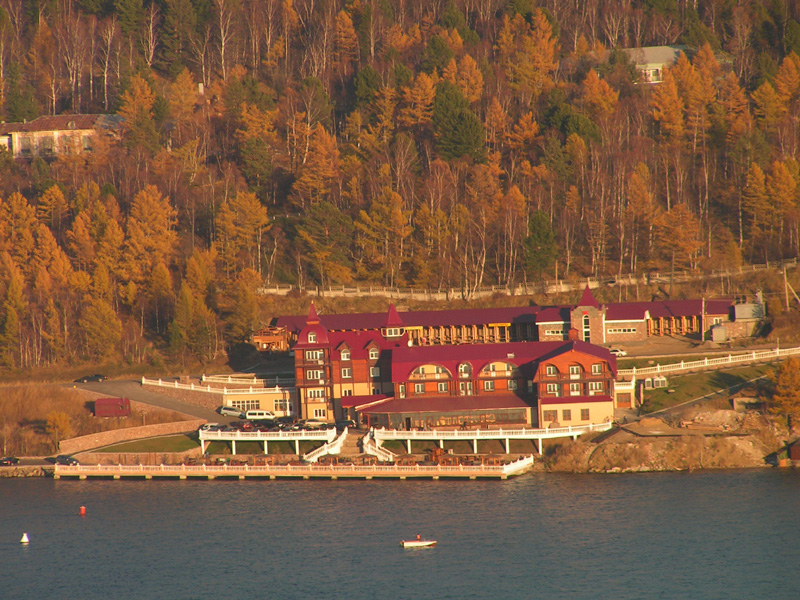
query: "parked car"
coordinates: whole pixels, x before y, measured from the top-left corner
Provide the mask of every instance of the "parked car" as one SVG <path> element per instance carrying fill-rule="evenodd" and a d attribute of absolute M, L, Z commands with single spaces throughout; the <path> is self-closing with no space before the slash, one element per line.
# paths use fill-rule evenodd
<path fill-rule="evenodd" d="M 313 420 L 308 420 L 303 423 L 303 428 L 307 430 L 312 430 L 327 429 L 329 424 L 327 422 L 311 419 Z"/>
<path fill-rule="evenodd" d="M 277 417 L 274 412 L 263 410 L 248 410 L 245 415 L 247 419 L 252 420 L 273 420 Z"/>
<path fill-rule="evenodd" d="M 199 429 L 205 431 L 215 431 L 219 429 L 220 425 L 219 423 L 206 423 L 202 425 L 201 425 Z"/>
<path fill-rule="evenodd" d="M 289 416 L 282 416 L 277 418 L 278 423 L 284 425 L 290 426 L 296 423 L 298 420 L 295 416 L 291 415 Z"/>
<path fill-rule="evenodd" d="M 0 458 L 0 466 L 11 466 L 16 465 L 19 463 L 19 459 L 15 457 L 2 457 L 4 458 Z"/>
<path fill-rule="evenodd" d="M 232 416 L 240 419 L 244 419 L 245 415 L 240 409 L 232 407 L 226 406 L 222 406 L 218 408 L 219 414 L 225 416 Z"/>
<path fill-rule="evenodd" d="M 93 374 L 91 375 L 87 375 L 77 379 L 74 382 L 78 383 L 101 382 L 105 381 L 106 376 L 101 374 Z"/>
<path fill-rule="evenodd" d="M 618 357 L 622 357 L 627 356 L 627 352 L 624 350 L 617 348 L 612 348 L 608 351 L 613 355 L 614 355 Z"/>
<path fill-rule="evenodd" d="M 55 459 L 55 464 L 60 465 L 75 466 L 80 464 L 78 460 L 70 456 L 64 455 L 58 455 Z"/>

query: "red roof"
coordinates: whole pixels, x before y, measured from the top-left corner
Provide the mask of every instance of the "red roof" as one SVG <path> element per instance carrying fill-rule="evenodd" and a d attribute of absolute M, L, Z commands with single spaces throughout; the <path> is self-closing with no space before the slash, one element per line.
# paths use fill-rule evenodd
<path fill-rule="evenodd" d="M 21 123 L 0 123 L 0 134 L 5 134 L 17 132 L 30 132 L 72 130 L 86 130 L 108 125 L 113 121 L 120 119 L 115 115 L 91 114 L 64 114 L 66 115 L 45 116 L 39 117 L 29 122 Z"/>
<path fill-rule="evenodd" d="M 482 410 L 531 408 L 530 404 L 523 399 L 513 394 L 499 394 L 495 395 L 463 396 L 417 396 L 409 398 L 396 398 L 364 409 L 359 412 L 366 414 L 445 412 L 452 412 Z"/>
<path fill-rule="evenodd" d="M 404 325 L 403 321 L 399 315 L 393 303 L 389 308 L 387 317 L 385 325 L 387 327 L 401 327 Z"/>
<path fill-rule="evenodd" d="M 594 396 L 571 396 L 549 397 L 543 397 L 539 398 L 539 403 L 542 405 L 582 403 L 614 402 L 610 395 L 596 395 Z"/>
<path fill-rule="evenodd" d="M 296 347 L 311 347 L 326 346 L 330 343 L 327 329 L 320 324 L 320 320 L 312 303 L 310 307 L 305 326 L 301 330 L 298 336 Z M 316 340 L 312 342 L 308 339 L 311 333 L 316 334 Z"/>
<path fill-rule="evenodd" d="M 534 376 L 539 362 L 572 351 L 591 355 L 608 362 L 612 372 L 616 374 L 616 359 L 607 349 L 581 341 L 553 341 L 551 342 L 519 342 L 499 344 L 473 344 L 463 345 L 398 347 L 393 351 L 392 362 L 392 381 L 396 383 L 408 381 L 412 371 L 421 365 L 434 364 L 444 367 L 453 379 L 458 376 L 458 365 L 462 363 L 470 363 L 474 375 L 490 362 L 505 361 L 519 368 L 522 375 L 530 379 Z"/>
<path fill-rule="evenodd" d="M 406 337 L 402 337 L 390 340 L 385 339 L 380 332 L 370 331 L 348 331 L 346 332 L 336 331 L 328 333 L 328 337 L 331 347 L 335 350 L 339 352 L 346 347 L 351 351 L 351 360 L 355 360 L 368 358 L 370 348 L 376 346 L 383 350 L 387 350 L 407 345 Z"/>
<path fill-rule="evenodd" d="M 581 298 L 579 302 L 576 306 L 579 307 L 590 306 L 596 308 L 600 308 L 599 304 L 594 297 L 587 283 L 587 285 L 584 290 Z"/>

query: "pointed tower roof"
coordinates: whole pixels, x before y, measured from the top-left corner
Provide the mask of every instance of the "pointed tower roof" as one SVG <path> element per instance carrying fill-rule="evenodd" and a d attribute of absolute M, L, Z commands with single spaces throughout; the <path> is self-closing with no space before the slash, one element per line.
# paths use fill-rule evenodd
<path fill-rule="evenodd" d="M 315 325 L 320 323 L 320 320 L 313 303 L 311 303 L 308 316 L 306 320 L 306 325 Z"/>
<path fill-rule="evenodd" d="M 576 306 L 581 307 L 589 306 L 600 309 L 599 303 L 597 302 L 590 289 L 588 283 L 584 290 L 581 298 L 579 302 Z"/>
<path fill-rule="evenodd" d="M 394 305 L 391 303 L 387 314 L 387 318 L 385 323 L 385 327 L 403 327 L 404 323 L 398 313 Z"/>
<path fill-rule="evenodd" d="M 328 329 L 322 325 L 313 303 L 310 307 L 308 316 L 306 320 L 306 326 L 299 332 L 296 347 L 315 346 L 323 346 L 329 343 Z"/>

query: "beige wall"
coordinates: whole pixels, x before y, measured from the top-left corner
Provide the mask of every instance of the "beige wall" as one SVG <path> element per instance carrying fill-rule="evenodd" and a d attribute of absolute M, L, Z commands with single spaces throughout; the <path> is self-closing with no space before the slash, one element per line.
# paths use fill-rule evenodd
<path fill-rule="evenodd" d="M 72 454 L 121 442 L 157 436 L 174 434 L 194 431 L 207 421 L 203 419 L 190 420 L 129 428 L 102 432 L 64 440 L 59 443 L 59 452 L 63 454 Z"/>
<path fill-rule="evenodd" d="M 549 427 L 552 423 L 557 422 L 559 426 L 575 426 L 612 421 L 614 417 L 614 406 L 612 401 L 604 402 L 574 402 L 576 403 L 566 402 L 540 405 L 539 413 L 539 427 L 544 428 Z M 581 417 L 581 410 L 589 409 L 589 419 L 584 421 Z M 557 411 L 556 419 L 549 418 L 545 418 L 547 411 Z M 564 410 L 570 411 L 570 416 L 569 420 L 564 418 Z"/>

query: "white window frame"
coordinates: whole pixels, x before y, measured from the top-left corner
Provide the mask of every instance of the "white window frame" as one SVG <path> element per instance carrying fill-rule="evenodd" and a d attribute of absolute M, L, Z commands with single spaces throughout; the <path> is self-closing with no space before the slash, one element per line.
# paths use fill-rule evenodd
<path fill-rule="evenodd" d="M 341 375 L 342 379 L 351 379 L 352 377 L 352 368 L 348 367 L 346 368 L 342 368 L 341 371 Z"/>
<path fill-rule="evenodd" d="M 370 366 L 370 377 L 380 377 L 380 367 L 376 366 L 372 366 L 371 368 Z"/>
<path fill-rule="evenodd" d="M 421 394 L 425 392 L 425 384 L 423 383 L 415 383 L 414 386 L 414 393 L 417 394 Z"/>
<path fill-rule="evenodd" d="M 513 391 L 518 389 L 518 384 L 517 380 L 512 379 L 508 381 L 508 389 Z"/>
<path fill-rule="evenodd" d="M 495 381 L 493 380 L 484 380 L 483 385 L 484 392 L 485 391 L 494 391 L 495 389 Z"/>
<path fill-rule="evenodd" d="M 546 377 L 547 376 L 555 376 L 559 373 L 558 372 L 557 368 L 553 365 L 546 365 L 545 370 Z"/>
<path fill-rule="evenodd" d="M 343 349 L 340 354 L 340 359 L 343 361 L 350 361 L 351 359 L 351 351 L 348 349 Z"/>
<path fill-rule="evenodd" d="M 448 390 L 448 386 L 447 382 L 438 382 L 437 385 L 437 391 L 440 393 L 446 393 Z"/>
<path fill-rule="evenodd" d="M 317 336 L 316 332 L 309 332 L 308 335 L 308 343 L 312 343 L 312 344 L 317 342 Z"/>
<path fill-rule="evenodd" d="M 376 348 L 371 348 L 369 351 L 369 359 L 371 360 L 375 360 L 379 359 L 380 355 L 380 351 Z"/>

